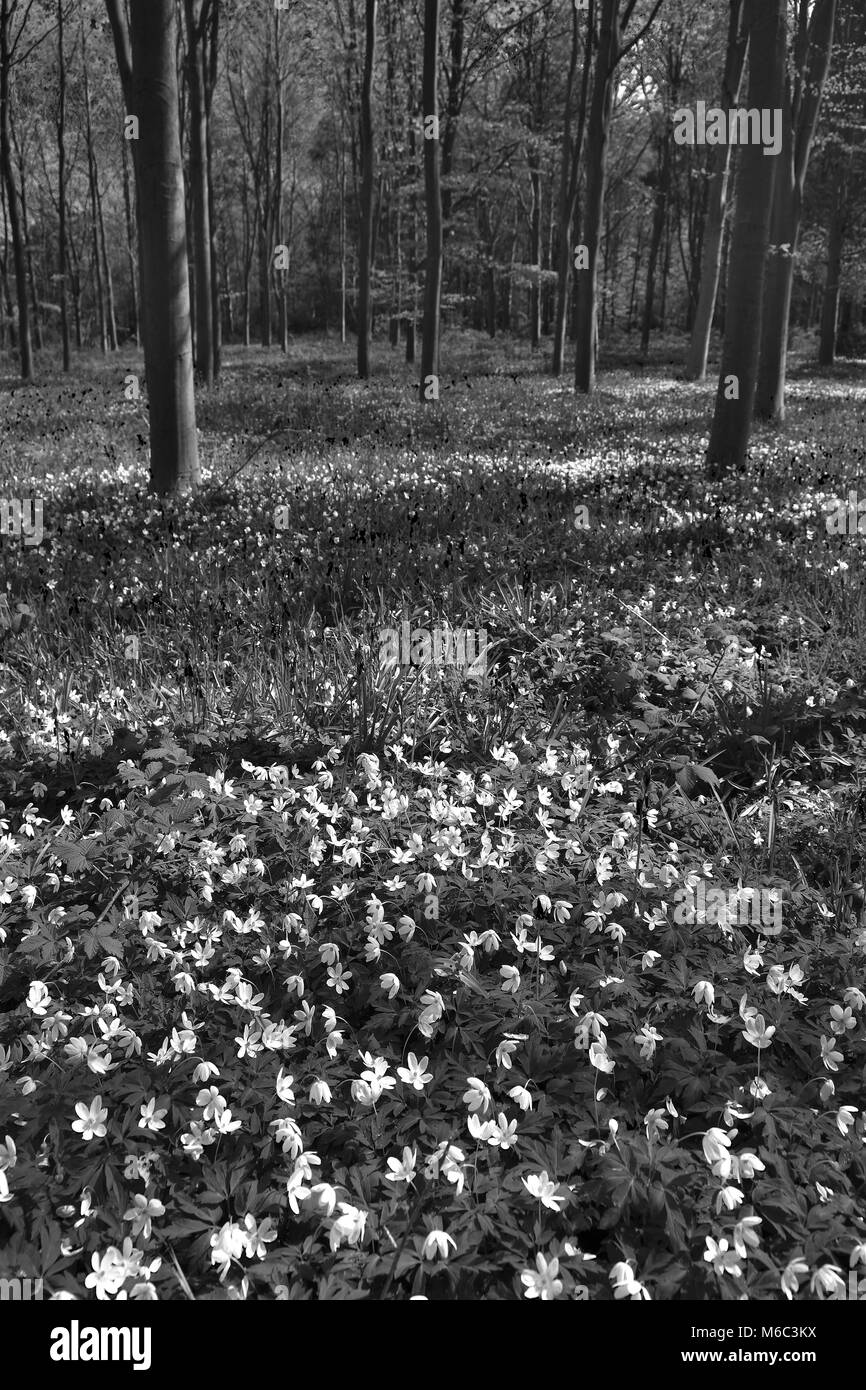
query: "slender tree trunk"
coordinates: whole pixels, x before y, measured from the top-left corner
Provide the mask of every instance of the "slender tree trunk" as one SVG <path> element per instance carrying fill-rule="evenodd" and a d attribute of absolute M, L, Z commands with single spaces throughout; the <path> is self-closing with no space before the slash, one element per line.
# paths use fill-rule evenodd
<path fill-rule="evenodd" d="M 358 283 L 359 287 L 358 306 L 357 369 L 360 379 L 370 378 L 370 346 L 372 311 L 371 279 L 372 273 L 373 210 L 376 157 L 372 111 L 372 89 L 377 37 L 377 0 L 366 0 L 365 13 L 365 48 L 360 110 L 360 133 L 361 179 L 359 220 Z"/>
<path fill-rule="evenodd" d="M 100 254 L 102 260 L 104 281 L 106 289 L 106 302 L 108 341 L 110 349 L 116 353 L 118 349 L 115 300 L 112 271 L 108 254 L 101 194 L 97 183 L 96 191 Z"/>
<path fill-rule="evenodd" d="M 664 232 L 670 189 L 671 159 L 671 147 L 670 126 L 666 114 L 664 131 L 661 137 L 661 145 L 658 164 L 658 179 L 656 188 L 648 257 L 641 339 L 641 355 L 645 358 L 648 352 L 653 320 L 657 264 Z"/>
<path fill-rule="evenodd" d="M 840 174 L 836 187 L 836 193 L 829 230 L 825 282 L 821 314 L 819 352 L 819 365 L 832 366 L 836 359 L 837 334 L 842 264 L 847 218 L 847 181 L 844 174 Z"/>
<path fill-rule="evenodd" d="M 83 352 L 82 303 L 82 284 L 79 258 L 73 235 L 68 233 L 68 243 L 70 274 L 70 287 L 73 305 L 73 313 L 75 329 L 75 348 L 78 353 Z"/>
<path fill-rule="evenodd" d="M 345 149 L 341 140 L 340 159 L 340 302 L 341 306 L 340 321 L 341 343 L 345 345 L 347 340 L 347 239 L 346 216 L 346 182 Z"/>
<path fill-rule="evenodd" d="M 222 252 L 222 270 L 220 280 L 222 291 L 220 301 L 220 332 L 215 341 L 218 345 L 217 362 L 221 362 L 221 350 L 223 340 L 230 342 L 234 340 L 235 327 L 234 318 L 234 295 L 231 288 L 231 271 L 228 252 L 227 239 L 223 237 L 221 248 Z"/>
<path fill-rule="evenodd" d="M 44 347 L 42 324 L 35 274 L 26 191 L 27 191 L 26 166 L 23 151 L 18 141 L 16 129 L 10 113 L 10 123 L 12 139 L 18 166 L 18 181 L 21 204 L 21 223 L 26 256 L 27 277 L 29 290 L 36 350 L 41 352 Z"/>
<path fill-rule="evenodd" d="M 85 24 L 83 10 L 81 14 L 81 46 L 85 105 L 85 130 L 87 150 L 89 190 L 91 209 L 91 245 L 101 353 L 105 356 L 108 349 L 108 341 L 101 253 L 99 241 L 98 196 L 98 173 L 93 136 Z"/>
<path fill-rule="evenodd" d="M 412 236 L 410 261 L 411 275 L 411 323 L 407 325 L 405 361 L 409 365 L 414 365 L 416 360 L 416 344 L 418 321 L 418 262 L 419 228 L 418 196 L 416 182 L 413 178 L 410 194 L 410 201 Z M 408 140 L 410 167 L 414 170 L 417 166 L 417 142 L 414 122 L 412 118 L 414 107 L 414 92 L 412 84 L 408 84 L 409 117 Z"/>
<path fill-rule="evenodd" d="M 138 161 L 141 220 L 141 282 L 149 294 L 145 340 L 146 368 L 150 416 L 151 488 L 161 495 L 197 487 L 200 478 L 196 429 L 188 262 L 176 62 L 175 0 L 130 0 L 133 110 L 140 123 Z"/>
<path fill-rule="evenodd" d="M 59 186 L 58 201 L 58 282 L 63 372 L 68 373 L 71 367 L 67 282 L 67 269 L 68 261 L 66 220 L 67 214 L 66 181 L 66 111 L 67 79 L 64 44 L 64 0 L 57 0 L 58 97 L 57 121 L 58 179 Z"/>
<path fill-rule="evenodd" d="M 504 285 L 500 287 L 503 291 L 502 327 L 505 332 L 510 333 L 512 329 L 512 319 L 515 279 L 515 268 L 519 236 L 519 221 L 518 206 L 515 199 L 509 262 L 509 266 Z"/>
<path fill-rule="evenodd" d="M 732 145 L 725 143 L 714 148 L 703 240 L 700 288 L 685 370 L 686 377 L 691 380 L 703 380 L 706 375 L 712 329 L 720 278 L 723 236 L 727 206 L 727 197 Z M 730 6 L 725 66 L 720 106 L 725 111 L 738 107 L 748 41 L 747 31 L 744 24 L 744 0 L 729 0 Z"/>
<path fill-rule="evenodd" d="M 242 263 L 243 285 L 243 328 L 244 346 L 249 348 L 251 344 L 251 291 L 252 271 L 257 235 L 257 213 L 254 208 L 252 218 L 250 214 L 250 205 L 251 199 L 246 167 L 244 164 L 243 183 L 243 258 Z"/>
<path fill-rule="evenodd" d="M 634 255 L 634 261 L 626 326 L 626 333 L 630 335 L 637 318 L 637 286 L 642 258 L 643 246 L 643 224 L 638 223 L 637 234 Z"/>
<path fill-rule="evenodd" d="M 600 324 L 600 331 L 604 333 L 607 320 L 609 259 L 610 245 L 609 237 L 610 231 L 609 204 L 605 210 L 605 222 L 603 243 L 604 247 L 602 270 L 602 282 Z"/>
<path fill-rule="evenodd" d="M 544 270 L 551 273 L 554 269 L 554 234 L 557 202 L 556 197 L 555 182 L 551 172 L 551 176 L 548 181 L 549 185 L 549 193 L 547 211 L 547 234 L 544 240 Z M 542 292 L 542 322 L 541 327 L 542 335 L 546 337 L 550 335 L 552 330 L 552 317 L 554 309 L 554 300 L 550 275 L 547 274 Z"/>
<path fill-rule="evenodd" d="M 272 316 L 271 277 L 270 273 L 272 252 L 268 239 L 266 210 L 264 208 L 260 217 L 259 240 L 259 279 L 261 312 L 260 335 L 262 347 L 269 349 L 272 345 Z"/>
<path fill-rule="evenodd" d="M 534 273 L 534 277 L 530 292 L 530 335 L 531 349 L 534 353 L 539 349 L 541 332 L 541 296 L 540 292 L 541 278 L 542 210 L 542 189 L 540 168 L 537 153 L 533 152 L 530 161 L 531 210 L 530 225 L 530 258 Z"/>
<path fill-rule="evenodd" d="M 666 331 L 669 279 L 672 251 L 672 242 L 673 238 L 671 209 L 669 200 L 665 224 L 664 240 L 665 250 L 662 272 L 662 281 L 659 314 L 659 327 L 662 334 Z"/>
<path fill-rule="evenodd" d="M 131 336 L 137 343 L 141 343 L 138 282 L 138 272 L 136 256 L 136 224 L 133 212 L 132 193 L 129 174 L 129 159 L 125 137 L 121 142 L 122 164 L 128 271 L 130 280 Z M 61 5 L 64 0 L 57 0 Z"/>
<path fill-rule="evenodd" d="M 484 318 L 487 334 L 493 340 L 496 335 L 496 303 L 495 242 L 491 221 L 488 198 L 483 197 L 480 204 L 481 238 L 486 260 L 483 275 Z"/>
<path fill-rule="evenodd" d="M 737 185 L 737 207 L 731 251 L 725 338 L 707 461 L 711 477 L 721 477 L 728 468 L 743 468 L 749 443 L 756 390 L 761 334 L 761 310 L 776 161 L 765 156 L 761 144 L 747 144 L 742 149 Z M 786 0 L 745 0 L 750 49 L 749 109 L 773 110 L 781 106 L 786 44 Z"/>
<path fill-rule="evenodd" d="M 427 251 L 426 255 L 425 290 L 420 388 L 421 403 L 434 398 L 428 391 L 431 378 L 439 376 L 440 312 L 443 269 L 443 241 L 438 104 L 438 51 L 440 0 L 425 0 L 423 72 L 424 165 Z"/>

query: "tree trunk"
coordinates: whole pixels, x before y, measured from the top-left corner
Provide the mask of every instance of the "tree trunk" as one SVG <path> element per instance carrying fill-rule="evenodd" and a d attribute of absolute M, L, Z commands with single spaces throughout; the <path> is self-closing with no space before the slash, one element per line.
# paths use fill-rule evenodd
<path fill-rule="evenodd" d="M 106 290 L 106 302 L 108 343 L 111 350 L 116 352 L 118 348 L 115 301 L 112 272 L 108 254 L 101 194 L 97 183 L 96 189 L 100 255 L 102 260 L 104 281 Z"/>
<path fill-rule="evenodd" d="M 131 46 L 124 0 L 105 0 L 114 46 L 127 116 L 135 117 Z M 148 328 L 148 290 L 144 280 L 142 212 L 139 140 L 129 136 L 135 177 L 135 219 L 139 251 L 138 260 L 138 303 L 139 335 L 142 346 L 146 343 Z M 76 329 L 80 349 L 80 278 L 76 264 L 73 282 L 75 295 Z"/>
<path fill-rule="evenodd" d="M 93 136 L 85 24 L 83 10 L 80 15 L 81 27 L 81 48 L 84 86 L 85 132 L 87 151 L 89 192 L 91 207 L 91 246 L 101 354 L 105 356 L 108 349 L 108 342 L 102 262 L 99 238 L 98 195 L 98 173 Z"/>
<path fill-rule="evenodd" d="M 700 288 L 685 370 L 688 380 L 703 380 L 706 375 L 712 329 L 720 278 L 724 227 L 727 207 L 727 195 L 731 158 L 731 146 L 728 142 L 715 148 L 704 229 Z M 725 111 L 735 108 L 739 103 L 748 37 L 744 22 L 744 0 L 730 0 L 730 8 L 725 67 L 720 106 Z"/>
<path fill-rule="evenodd" d="M 603 225 L 607 170 L 607 157 L 614 88 L 613 75 L 620 56 L 619 27 L 619 0 L 602 0 L 600 35 L 595 65 L 594 82 L 587 136 L 587 176 L 584 242 L 587 248 L 588 268 L 577 271 L 577 333 L 575 371 L 575 389 L 589 395 L 595 391 L 598 335 L 597 306 L 598 271 L 601 231 Z"/>
<path fill-rule="evenodd" d="M 140 346 L 141 340 L 138 281 L 138 272 L 136 258 L 136 226 L 133 211 L 132 194 L 129 175 L 129 158 L 127 150 L 127 142 L 125 137 L 121 142 L 122 164 L 128 271 L 130 279 L 131 336 Z M 61 5 L 64 0 L 57 0 Z"/>
<path fill-rule="evenodd" d="M 18 141 L 16 128 L 10 112 L 10 131 L 18 165 L 18 180 L 21 204 L 21 224 L 26 256 L 27 275 L 36 348 L 41 352 L 44 346 L 42 326 L 36 282 L 26 194 L 27 184 L 26 176 L 27 172 L 23 151 Z"/>
<path fill-rule="evenodd" d="M 75 328 L 75 346 L 78 353 L 83 352 L 82 311 L 82 285 L 79 258 L 73 235 L 69 232 L 68 241 L 70 276 L 70 287 L 73 304 L 73 313 Z"/>
<path fill-rule="evenodd" d="M 464 94 L 466 9 L 464 0 L 451 0 L 451 21 L 445 122 L 442 139 L 441 156 L 443 241 L 450 235 L 453 210 L 453 188 L 451 183 L 454 166 L 455 149 Z"/>
<path fill-rule="evenodd" d="M 276 156 L 274 210 L 275 240 L 278 245 L 290 247 L 284 236 L 284 146 L 285 142 L 284 85 L 281 57 L 280 26 L 280 11 L 274 10 L 274 79 L 276 102 L 275 112 L 276 134 Z M 288 319 L 287 286 L 288 266 L 275 267 L 275 291 L 277 299 L 279 343 L 282 354 L 288 353 Z"/>
<path fill-rule="evenodd" d="M 670 202 L 668 202 L 664 236 L 665 252 L 662 270 L 662 281 L 659 314 L 659 331 L 664 335 L 666 330 L 669 280 L 672 251 L 673 232 Z"/>
<path fill-rule="evenodd" d="M 484 308 L 484 322 L 488 336 L 493 340 L 496 335 L 496 306 L 495 241 L 490 215 L 489 201 L 485 196 L 481 198 L 479 211 L 481 240 L 486 259 L 483 272 L 482 289 Z"/>
<path fill-rule="evenodd" d="M 671 166 L 671 148 L 670 123 L 665 112 L 665 126 L 661 138 L 654 206 L 649 248 L 641 338 L 641 355 L 646 359 L 652 329 L 657 265 L 664 232 L 670 188 Z"/>
<path fill-rule="evenodd" d="M 58 100 L 57 123 L 58 173 L 59 192 L 58 201 L 58 282 L 63 371 L 69 373 L 71 365 L 67 283 L 67 266 L 68 260 L 66 222 L 67 211 L 66 194 L 67 182 L 65 136 L 67 83 L 64 42 L 64 0 L 57 0 L 58 58 Z"/>
<path fill-rule="evenodd" d="M 756 390 L 761 334 L 761 310 L 776 160 L 765 156 L 761 144 L 747 144 L 742 149 L 737 184 L 737 208 L 731 249 L 725 340 L 707 461 L 711 477 L 721 477 L 727 468 L 743 468 L 749 443 Z M 749 109 L 773 110 L 781 106 L 786 44 L 786 0 L 745 0 L 750 49 Z"/>
<path fill-rule="evenodd" d="M 634 265 L 629 300 L 629 304 L 626 325 L 626 333 L 630 335 L 637 318 L 637 288 L 643 249 L 643 223 L 638 223 L 637 235 L 634 253 Z"/>
<path fill-rule="evenodd" d="M 206 139 L 205 146 L 210 253 L 213 374 L 216 381 L 219 377 L 221 367 L 222 325 L 216 203 L 213 168 L 212 106 L 218 73 L 220 6 L 221 0 L 209 0 L 209 5 L 205 12 L 203 59 Z M 229 296 L 227 303 L 230 320 L 231 302 Z M 228 289 L 227 272 L 224 278 Z"/>
<path fill-rule="evenodd" d="M 27 281 L 26 260 L 19 209 L 18 193 L 12 163 L 10 133 L 10 76 L 12 61 L 10 49 L 10 0 L 0 0 L 0 171 L 6 192 L 7 206 L 15 279 L 18 316 L 18 341 L 22 381 L 33 381 L 33 360 L 30 318 L 27 297 Z"/>
<path fill-rule="evenodd" d="M 346 185 L 345 148 L 341 140 L 340 157 L 340 305 L 341 343 L 345 344 L 347 340 L 347 240 L 346 217 Z"/>
<path fill-rule="evenodd" d="M 819 365 L 832 366 L 836 359 L 837 333 L 842 263 L 847 217 L 846 178 L 841 172 L 836 185 L 836 195 L 829 229 L 825 284 L 822 304 L 819 351 Z"/>
<path fill-rule="evenodd" d="M 769 255 L 765 281 L 760 362 L 755 408 L 759 418 L 780 422 L 784 421 L 788 336 L 795 263 L 802 219 L 803 191 L 823 93 L 830 66 L 837 0 L 817 0 L 808 26 L 805 6 L 800 8 L 801 47 L 793 97 L 786 79 L 783 104 L 783 146 L 775 179 Z"/>
<path fill-rule="evenodd" d="M 213 153 L 211 123 L 208 119 L 206 152 L 211 253 L 210 259 L 211 271 L 211 303 L 213 367 L 214 380 L 218 380 L 221 368 L 222 344 L 221 288 L 220 284 L 215 193 L 213 177 Z M 228 292 L 227 273 L 224 280 Z"/>
<path fill-rule="evenodd" d="M 530 225 L 530 260 L 533 268 L 534 278 L 530 290 L 530 333 L 531 351 L 539 350 L 541 330 L 541 256 L 542 234 L 542 188 L 538 154 L 534 150 L 530 159 L 531 210 Z"/>
<path fill-rule="evenodd" d="M 552 374 L 557 377 L 563 372 L 567 320 L 571 289 L 573 260 L 572 238 L 575 219 L 580 164 L 586 120 L 591 62 L 591 44 L 594 19 L 593 7 L 595 0 L 590 0 L 587 22 L 580 100 L 577 117 L 577 134 L 573 143 L 571 137 L 571 106 L 579 43 L 578 11 L 575 6 L 572 11 L 572 39 L 562 143 L 558 208 L 558 237 L 556 303 L 553 342 Z"/>
<path fill-rule="evenodd" d="M 189 175 L 191 200 L 193 252 L 195 276 L 195 367 L 199 382 L 211 388 L 214 378 L 212 265 L 211 258 L 210 202 L 208 184 L 207 145 L 207 115 L 205 101 L 204 44 L 202 0 L 183 0 L 186 30 L 190 131 Z"/>
<path fill-rule="evenodd" d="M 424 153 L 426 232 L 427 247 L 426 254 L 425 289 L 420 384 L 420 399 L 422 403 L 435 398 L 428 390 L 433 377 L 439 377 L 440 312 L 443 266 L 443 236 L 440 167 L 440 145 L 438 123 L 438 49 L 440 0 L 425 0 L 422 107 L 424 124 Z"/>
<path fill-rule="evenodd" d="M 262 347 L 269 349 L 272 344 L 272 328 L 271 267 L 272 249 L 269 244 L 267 232 L 267 209 L 263 209 L 260 219 L 259 236 L 259 277 L 261 322 L 260 323 L 260 339 Z"/>
<path fill-rule="evenodd" d="M 150 416 L 151 488 L 161 495 L 197 487 L 200 479 L 196 429 L 188 261 L 176 65 L 175 0 L 130 0 L 133 110 L 140 125 L 138 160 L 141 221 L 141 282 L 149 296 L 145 341 L 146 369 Z"/>
<path fill-rule="evenodd" d="M 359 221 L 358 282 L 359 286 L 358 307 L 357 367 L 359 379 L 368 379 L 370 375 L 370 346 L 372 311 L 371 279 L 372 275 L 373 203 L 376 163 L 372 111 L 372 89 L 377 37 L 377 0 L 366 0 L 365 15 L 365 49 L 360 111 L 360 140 L 361 174 Z"/>

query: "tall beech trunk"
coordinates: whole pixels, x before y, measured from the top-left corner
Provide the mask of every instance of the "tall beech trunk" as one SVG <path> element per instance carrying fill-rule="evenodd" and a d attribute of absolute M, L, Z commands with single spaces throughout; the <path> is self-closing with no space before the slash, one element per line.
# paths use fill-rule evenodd
<path fill-rule="evenodd" d="M 593 29 L 595 0 L 589 0 L 581 89 L 577 118 L 577 135 L 572 141 L 572 102 L 579 48 L 579 26 L 576 6 L 572 11 L 572 36 L 568 77 L 567 81 L 560 162 L 560 176 L 557 217 L 558 229 L 556 299 L 553 335 L 552 375 L 559 377 L 563 372 L 568 307 L 570 302 L 573 259 L 572 236 L 575 219 L 580 162 L 585 128 L 591 60 L 591 41 Z"/>
<path fill-rule="evenodd" d="M 440 314 L 443 268 L 443 234 L 438 117 L 438 49 L 440 10 L 440 0 L 425 0 L 422 105 L 424 125 L 424 154 L 426 233 L 426 258 L 424 308 L 420 382 L 420 399 L 423 403 L 433 398 L 427 394 L 428 379 L 439 374 L 440 328 Z"/>
<path fill-rule="evenodd" d="M 212 105 L 217 82 L 221 8 L 221 0 L 210 0 L 204 31 L 205 41 L 204 62 L 206 130 L 206 167 L 209 210 L 211 285 L 212 339 L 214 380 L 220 375 L 222 342 L 221 283 L 217 238 L 217 221 L 213 153 Z M 227 258 L 224 247 L 224 273 L 222 278 L 228 292 Z M 226 303 L 229 325 L 231 317 L 231 298 L 227 295 Z"/>
<path fill-rule="evenodd" d="M 204 49 L 205 45 L 202 0 L 183 0 L 186 29 L 190 132 L 189 175 L 190 182 L 195 288 L 195 369 L 200 382 L 208 387 L 213 385 L 214 375 L 212 253 L 207 153 L 207 115 L 205 92 Z"/>
<path fill-rule="evenodd" d="M 259 277 L 261 321 L 260 326 L 260 339 L 262 347 L 269 349 L 272 344 L 272 293 L 271 268 L 274 249 L 271 235 L 273 224 L 272 181 L 270 161 L 271 141 L 271 84 L 267 84 L 262 106 L 259 154 L 254 173 L 259 220 Z M 269 30 L 268 51 L 270 46 L 270 34 Z"/>
<path fill-rule="evenodd" d="M 145 338 L 145 357 L 150 418 L 151 488 L 162 495 L 197 487 L 200 479 L 196 428 L 188 260 L 176 64 L 175 0 L 130 0 L 131 80 L 132 111 L 138 117 L 140 129 L 137 164 L 141 233 L 141 284 L 148 301 Z"/>
<path fill-rule="evenodd" d="M 346 184 L 345 147 L 341 140 L 340 155 L 340 330 L 341 343 L 345 344 L 347 340 L 347 239 L 346 216 Z"/>
<path fill-rule="evenodd" d="M 719 287 L 732 146 L 727 142 L 714 148 L 703 238 L 700 287 L 685 369 L 688 380 L 703 380 L 706 375 L 712 329 Z M 729 0 L 730 5 L 725 64 L 720 102 L 721 109 L 727 111 L 739 105 L 748 41 L 748 35 L 744 22 L 744 0 Z"/>
<path fill-rule="evenodd" d="M 105 0 L 126 111 L 129 116 L 135 116 L 131 47 L 124 0 Z M 128 140 L 132 156 L 134 173 L 135 207 L 135 219 L 138 249 L 138 298 L 139 338 L 143 347 L 146 342 L 148 322 L 148 305 L 149 297 L 144 279 L 144 266 L 142 254 L 142 205 L 140 172 L 139 139 Z M 77 345 L 80 350 L 80 276 L 76 263 L 73 273 L 73 283 L 75 298 Z"/>
<path fill-rule="evenodd" d="M 213 173 L 213 145 L 211 123 L 208 118 L 206 153 L 211 254 L 210 258 L 211 272 L 211 297 L 213 372 L 215 381 L 219 378 L 221 364 L 222 344 L 221 285 L 219 270 L 216 207 Z M 229 287 L 226 273 L 223 277 L 227 292 Z M 226 301 L 230 309 L 230 298 Z"/>
<path fill-rule="evenodd" d="M 71 366 L 67 281 L 68 253 L 67 249 L 66 152 L 66 142 L 65 138 L 67 81 L 64 40 L 64 0 L 57 0 L 58 105 L 57 120 L 58 182 L 59 186 L 58 205 L 58 283 L 63 371 L 69 373 Z"/>
<path fill-rule="evenodd" d="M 583 242 L 587 248 L 588 267 L 577 271 L 577 307 L 575 381 L 575 389 L 590 395 L 595 390 L 598 340 L 598 318 L 597 309 L 599 254 L 604 215 L 609 137 L 614 91 L 613 75 L 620 55 L 620 0 L 601 0 L 601 19 L 587 134 L 587 163 Z"/>
<path fill-rule="evenodd" d="M 765 280 L 760 363 L 755 407 L 758 417 L 779 422 L 784 421 L 788 336 L 795 263 L 801 228 L 804 185 L 823 94 L 830 67 L 837 0 L 816 0 L 808 26 L 806 5 L 800 7 L 799 31 L 795 48 L 795 84 L 793 94 L 786 79 L 783 104 L 783 147 L 775 180 L 770 239 L 770 252 Z"/>
<path fill-rule="evenodd" d="M 18 320 L 18 344 L 22 381 L 33 381 L 33 355 L 29 306 L 26 257 L 21 221 L 19 199 L 12 162 L 10 130 L 10 78 L 13 55 L 11 51 L 10 21 L 11 15 L 10 0 L 0 0 L 0 170 L 6 194 L 6 205 L 12 249 Z"/>
<path fill-rule="evenodd" d="M 276 168 L 275 223 L 277 244 L 285 246 L 284 227 L 284 151 L 285 136 L 284 83 L 281 62 L 279 11 L 275 11 L 274 20 L 275 75 L 276 97 Z M 275 270 L 280 350 L 284 353 L 288 353 L 288 267 Z M 290 250 L 291 235 L 288 244 Z"/>
<path fill-rule="evenodd" d="M 779 160 L 765 156 L 761 144 L 746 144 L 741 152 L 737 183 L 736 212 L 730 256 L 725 338 L 707 461 L 710 477 L 721 477 L 728 468 L 743 468 L 749 443 L 756 390 L 761 336 L 761 312 L 775 173 Z M 745 0 L 750 50 L 748 108 L 773 110 L 781 106 L 786 50 L 786 0 Z"/>
<path fill-rule="evenodd" d="M 451 182 L 454 166 L 455 150 L 464 95 L 465 59 L 466 0 L 451 0 L 451 20 L 444 127 L 442 132 L 441 159 L 443 235 L 445 241 L 450 233 L 453 208 L 453 188 Z"/>
<path fill-rule="evenodd" d="M 372 112 L 372 89 L 377 37 L 377 0 L 366 0 L 365 13 L 365 53 L 360 108 L 360 148 L 361 168 L 359 220 L 357 369 L 359 378 L 368 379 L 370 374 L 370 345 L 372 314 L 373 211 L 376 156 Z"/>

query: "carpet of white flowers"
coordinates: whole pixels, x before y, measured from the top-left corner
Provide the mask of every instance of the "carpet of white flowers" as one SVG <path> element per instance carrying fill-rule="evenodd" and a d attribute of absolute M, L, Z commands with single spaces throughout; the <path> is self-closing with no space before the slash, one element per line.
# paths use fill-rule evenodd
<path fill-rule="evenodd" d="M 18 1025 L 0 1050 L 0 1111 L 6 1128 L 0 1190 L 12 1236 L 4 1258 L 25 1267 L 34 1244 L 53 1296 L 159 1298 L 218 1285 L 240 1297 L 478 1296 L 513 1297 L 726 1297 L 832 1293 L 866 1252 L 862 1212 L 863 1120 L 858 1107 L 865 1057 L 863 979 L 814 928 L 751 936 L 727 922 L 677 927 L 665 906 L 674 887 L 709 874 L 671 842 L 662 854 L 643 844 L 637 870 L 638 826 L 616 778 L 574 789 L 586 750 L 495 748 L 490 771 L 477 776 L 428 760 L 413 763 L 399 744 L 347 775 L 336 749 L 305 777 L 295 767 L 245 765 L 238 780 L 188 774 L 183 796 L 157 806 L 144 773 L 127 763 L 130 797 L 72 818 L 50 837 L 34 804 L 18 824 L 3 823 L 1 936 L 23 915 L 31 978 Z M 125 857 L 137 887 L 120 896 L 114 923 L 90 919 L 79 883 Z M 129 864 L 130 831 L 148 825 L 153 848 L 149 864 Z M 866 931 L 846 943 L 862 963 Z"/>
<path fill-rule="evenodd" d="M 866 807 L 866 717 L 860 537 L 827 537 L 821 509 L 844 492 L 866 393 L 855 381 L 796 382 L 785 437 L 756 437 L 751 473 L 709 490 L 699 460 L 712 388 L 618 373 L 585 405 L 530 363 L 456 388 L 447 410 L 406 409 L 399 384 L 286 385 L 280 362 L 236 351 L 223 387 L 202 402 L 202 453 L 229 473 L 281 410 L 310 427 L 293 456 L 262 446 L 260 471 L 169 505 L 145 496 L 141 424 L 101 363 L 87 393 L 50 385 L 10 401 L 4 428 L 45 501 L 44 545 L 0 549 L 0 1224 L 0 1277 L 42 1278 L 49 1299 L 805 1300 L 844 1297 L 866 1276 L 866 945 L 862 818 Z M 382 672 L 375 664 L 375 632 L 408 616 L 423 629 L 443 619 L 489 633 L 483 684 L 443 671 Z M 275 531 L 275 506 L 285 501 L 291 525 Z"/>

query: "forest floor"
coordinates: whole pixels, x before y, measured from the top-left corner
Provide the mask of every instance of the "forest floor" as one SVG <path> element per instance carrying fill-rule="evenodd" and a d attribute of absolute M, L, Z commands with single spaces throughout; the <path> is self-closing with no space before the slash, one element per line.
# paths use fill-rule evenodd
<path fill-rule="evenodd" d="M 418 405 L 415 370 L 377 344 L 371 383 L 355 381 L 351 346 L 298 338 L 287 354 L 227 349 L 220 386 L 198 400 L 203 489 L 171 504 L 146 495 L 147 427 L 131 351 L 24 390 L 0 379 L 0 493 L 43 500 L 43 543 L 0 540 L 0 1275 L 42 1276 L 51 1295 L 146 1298 L 820 1298 L 839 1294 L 866 1256 L 866 938 L 862 860 L 866 738 L 863 536 L 828 532 L 826 517 L 866 474 L 866 375 L 860 362 L 819 374 L 795 360 L 784 430 L 756 429 L 747 472 L 710 485 L 701 472 L 715 385 L 683 383 L 664 351 L 643 371 L 623 351 L 588 401 L 550 378 L 525 346 L 446 334 L 439 404 Z M 487 634 L 482 666 L 383 663 L 383 628 L 417 637 L 439 628 Z"/>

